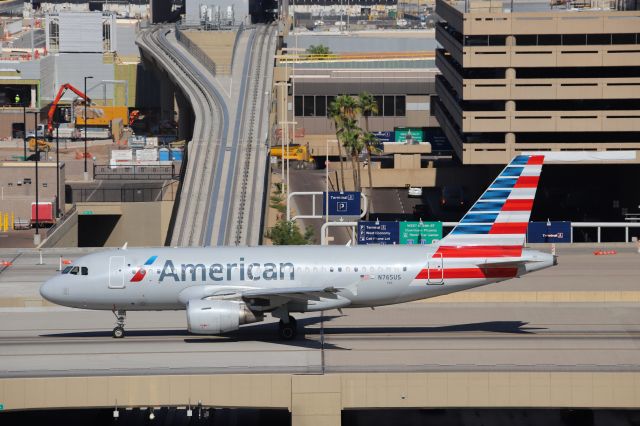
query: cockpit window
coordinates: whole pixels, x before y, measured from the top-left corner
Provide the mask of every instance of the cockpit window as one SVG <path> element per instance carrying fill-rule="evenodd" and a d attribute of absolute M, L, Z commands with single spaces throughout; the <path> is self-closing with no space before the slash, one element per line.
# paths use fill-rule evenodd
<path fill-rule="evenodd" d="M 70 273 L 70 272 L 73 267 L 74 266 L 67 266 L 67 268 L 66 266 L 62 272 L 62 274 L 66 274 Z"/>
<path fill-rule="evenodd" d="M 86 267 L 81 267 L 81 275 L 88 275 L 88 268 Z"/>
<path fill-rule="evenodd" d="M 78 266 L 74 266 L 74 268 L 73 266 L 69 273 L 74 275 L 78 275 L 79 269 L 79 267 Z"/>

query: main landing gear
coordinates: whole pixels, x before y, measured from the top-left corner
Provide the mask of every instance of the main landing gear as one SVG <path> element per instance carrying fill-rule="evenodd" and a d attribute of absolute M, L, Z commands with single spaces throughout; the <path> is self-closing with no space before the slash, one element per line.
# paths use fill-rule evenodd
<path fill-rule="evenodd" d="M 279 325 L 279 333 L 278 331 L 279 337 L 283 340 L 293 340 L 297 335 L 297 323 L 294 317 L 289 315 L 286 322 L 282 319 L 280 320 Z"/>
<path fill-rule="evenodd" d="M 125 338 L 125 329 L 126 311 L 122 310 L 114 310 L 112 311 L 116 319 L 116 326 L 113 330 L 112 337 L 115 338 Z"/>

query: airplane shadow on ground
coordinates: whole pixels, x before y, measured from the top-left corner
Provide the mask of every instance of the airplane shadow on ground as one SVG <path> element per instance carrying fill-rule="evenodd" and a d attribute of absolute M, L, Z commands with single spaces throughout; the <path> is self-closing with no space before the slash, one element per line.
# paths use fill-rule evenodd
<path fill-rule="evenodd" d="M 227 343 L 247 341 L 259 341 L 269 343 L 278 343 L 290 346 L 297 346 L 310 349 L 319 349 L 323 346 L 318 337 L 321 333 L 320 327 L 310 327 L 317 326 L 322 322 L 329 323 L 342 315 L 306 318 L 298 320 L 299 335 L 298 339 L 290 341 L 281 341 L 277 335 L 277 323 L 260 323 L 244 326 L 238 330 L 219 336 L 211 336 L 190 334 L 186 329 L 142 330 L 127 330 L 127 337 L 177 337 L 184 336 L 184 342 L 192 344 L 203 343 Z M 443 326 L 390 326 L 360 327 L 324 327 L 324 334 L 330 336 L 369 335 L 378 334 L 420 334 L 423 338 L 440 333 L 456 333 L 473 332 L 496 333 L 520 335 L 535 335 L 537 331 L 548 330 L 542 327 L 529 327 L 527 322 L 519 321 L 489 321 L 485 322 L 447 325 Z M 40 337 L 76 337 L 111 337 L 111 330 L 46 334 Z M 350 350 L 328 342 L 324 342 L 324 349 Z M 306 338 L 306 336 L 316 336 L 312 339 Z"/>

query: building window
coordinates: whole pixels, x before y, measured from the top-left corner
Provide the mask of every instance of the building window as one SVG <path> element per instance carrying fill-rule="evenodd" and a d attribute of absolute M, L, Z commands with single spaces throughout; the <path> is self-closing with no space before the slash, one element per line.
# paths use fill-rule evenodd
<path fill-rule="evenodd" d="M 326 116 L 327 114 L 326 106 L 327 102 L 327 97 L 323 96 L 316 96 L 315 99 L 315 112 L 316 116 Z"/>
<path fill-rule="evenodd" d="M 303 116 L 303 97 L 301 96 L 296 96 L 295 98 L 294 105 L 295 103 L 294 108 L 295 116 Z"/>
<path fill-rule="evenodd" d="M 110 20 L 105 20 L 102 25 L 103 27 L 103 52 L 108 52 L 112 51 L 111 32 L 111 24 Z"/>
<path fill-rule="evenodd" d="M 374 96 L 375 101 L 377 105 L 378 113 L 376 114 L 372 114 L 375 116 L 382 116 L 383 114 L 384 107 L 383 102 L 383 96 Z"/>
<path fill-rule="evenodd" d="M 51 53 L 57 53 L 59 50 L 59 23 L 58 19 L 52 19 L 49 24 L 49 45 Z"/>
<path fill-rule="evenodd" d="M 636 44 L 636 39 L 637 35 L 633 33 L 624 33 L 620 34 L 612 34 L 612 43 L 615 44 Z"/>
<path fill-rule="evenodd" d="M 394 96 L 384 96 L 384 110 L 383 115 L 386 116 L 395 116 L 395 103 Z"/>
<path fill-rule="evenodd" d="M 561 44 L 561 35 L 559 34 L 546 34 L 544 35 L 539 35 L 538 38 L 538 45 L 550 45 L 552 46 Z"/>
<path fill-rule="evenodd" d="M 592 45 L 610 45 L 611 43 L 611 34 L 588 34 L 587 37 L 587 44 Z"/>
<path fill-rule="evenodd" d="M 295 96 L 295 115 L 298 117 L 329 117 L 331 104 L 335 101 L 335 96 L 317 96 L 305 95 L 305 96 Z M 396 116 L 406 116 L 406 96 L 402 95 L 393 95 L 379 96 L 373 96 L 378 106 L 378 113 L 371 116 L 385 116 L 389 117 Z"/>
<path fill-rule="evenodd" d="M 395 115 L 398 116 L 405 116 L 406 114 L 406 100 L 405 96 L 396 96 L 395 99 Z"/>
<path fill-rule="evenodd" d="M 563 34 L 562 37 L 562 44 L 565 45 L 585 45 L 587 44 L 586 39 L 586 34 Z"/>
<path fill-rule="evenodd" d="M 315 116 L 314 100 L 314 96 L 304 96 L 303 99 L 304 116 L 308 117 L 312 117 Z"/>
<path fill-rule="evenodd" d="M 327 107 L 326 114 L 328 118 L 330 115 L 330 111 L 332 103 L 335 101 L 336 97 L 334 96 L 327 96 L 326 99 L 327 99 L 326 102 Z"/>

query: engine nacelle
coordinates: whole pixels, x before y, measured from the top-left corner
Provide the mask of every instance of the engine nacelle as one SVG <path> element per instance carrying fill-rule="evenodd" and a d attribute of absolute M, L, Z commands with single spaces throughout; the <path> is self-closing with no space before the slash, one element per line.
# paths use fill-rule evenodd
<path fill-rule="evenodd" d="M 245 303 L 233 301 L 213 300 L 202 300 L 198 299 L 189 301 L 186 307 L 188 327 L 189 332 L 196 334 L 219 334 L 230 331 L 237 330 L 241 324 L 244 324 L 262 321 L 263 317 L 263 313 L 255 313 L 249 309 Z"/>

